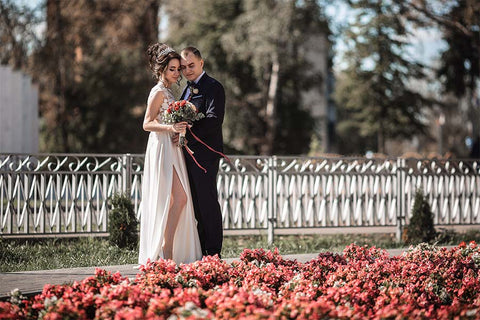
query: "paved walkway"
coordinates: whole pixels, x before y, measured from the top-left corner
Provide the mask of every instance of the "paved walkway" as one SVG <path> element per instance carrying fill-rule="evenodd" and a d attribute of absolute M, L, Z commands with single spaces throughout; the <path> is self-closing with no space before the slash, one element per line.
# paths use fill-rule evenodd
<path fill-rule="evenodd" d="M 45 284 L 59 284 L 72 283 L 75 281 L 80 281 L 89 276 L 94 275 L 95 267 L 84 267 L 82 268 L 56 269 L 52 270 L 31 271 L 4 273 L 0 273 L 0 299 L 6 299 L 13 289 L 17 288 L 25 295 L 33 295 L 41 292 Z M 129 265 L 101 266 L 100 268 L 113 272 L 119 272 L 125 277 L 134 278 L 138 271 L 134 267 L 135 265 L 131 264 Z M 316 257 L 318 253 L 313 254 L 282 255 L 284 258 L 292 260 L 295 259 L 301 262 L 306 262 Z M 391 256 L 399 255 L 407 249 L 389 249 L 388 251 Z M 228 263 L 238 259 L 229 258 L 224 260 Z"/>

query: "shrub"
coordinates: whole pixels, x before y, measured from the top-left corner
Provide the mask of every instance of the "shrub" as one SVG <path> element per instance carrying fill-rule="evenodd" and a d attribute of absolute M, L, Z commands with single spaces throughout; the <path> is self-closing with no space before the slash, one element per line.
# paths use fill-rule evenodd
<path fill-rule="evenodd" d="M 137 230 L 138 222 L 135 216 L 134 208 L 129 197 L 125 195 L 116 194 L 111 199 L 112 209 L 109 214 L 109 222 L 108 226 L 109 236 L 109 241 L 113 244 L 121 248 L 129 248 L 133 249 L 137 247 L 138 239 L 138 232 Z"/>
<path fill-rule="evenodd" d="M 405 242 L 411 244 L 416 244 L 424 242 L 429 243 L 433 241 L 436 236 L 436 232 L 434 227 L 433 214 L 427 199 L 424 195 L 422 189 L 418 189 L 415 194 L 415 198 L 411 217 L 410 222 L 407 228 L 406 233 Z"/>

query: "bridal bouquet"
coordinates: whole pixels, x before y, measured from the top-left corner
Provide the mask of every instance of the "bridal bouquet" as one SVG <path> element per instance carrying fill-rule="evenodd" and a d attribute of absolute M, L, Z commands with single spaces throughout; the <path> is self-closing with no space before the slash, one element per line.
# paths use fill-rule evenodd
<path fill-rule="evenodd" d="M 205 115 L 197 110 L 197 108 L 191 103 L 185 100 L 171 102 L 169 106 L 165 111 L 163 117 L 165 123 L 172 124 L 180 122 L 187 122 L 190 124 L 205 117 Z M 182 147 L 186 145 L 185 138 L 185 133 L 180 133 L 178 146 Z"/>

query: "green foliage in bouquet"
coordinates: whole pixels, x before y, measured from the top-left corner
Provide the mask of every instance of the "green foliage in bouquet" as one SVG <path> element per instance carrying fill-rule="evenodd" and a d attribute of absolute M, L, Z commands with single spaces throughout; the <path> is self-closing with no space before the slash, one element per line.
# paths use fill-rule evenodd
<path fill-rule="evenodd" d="M 125 195 L 117 194 L 111 198 L 112 209 L 109 214 L 109 224 L 108 222 L 109 242 L 121 248 L 128 248 L 133 249 L 137 247 L 138 239 L 138 232 L 137 230 L 138 222 L 135 216 L 134 208 L 129 197 Z"/>
<path fill-rule="evenodd" d="M 422 189 L 418 189 L 415 194 L 415 198 L 412 213 L 411 219 L 406 231 L 406 236 L 404 241 L 409 244 L 416 244 L 424 242 L 429 243 L 435 239 L 436 235 L 436 231 L 434 227 L 433 214 L 427 199 L 424 195 Z"/>
<path fill-rule="evenodd" d="M 195 121 L 197 121 L 205 117 L 205 115 L 197 110 L 197 108 L 192 103 L 185 100 L 181 100 L 179 101 L 175 101 L 171 103 L 165 112 L 163 116 L 166 123 L 171 123 L 171 124 L 180 122 L 185 121 L 191 124 Z"/>

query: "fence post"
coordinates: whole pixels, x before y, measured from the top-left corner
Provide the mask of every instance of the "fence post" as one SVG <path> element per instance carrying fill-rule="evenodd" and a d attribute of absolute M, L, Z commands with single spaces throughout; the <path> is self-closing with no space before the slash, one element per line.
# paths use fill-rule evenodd
<path fill-rule="evenodd" d="M 274 241 L 274 231 L 276 220 L 276 214 L 275 214 L 277 198 L 276 188 L 277 180 L 277 160 L 276 156 L 271 156 L 268 161 L 268 220 L 267 224 L 268 238 L 268 244 L 272 245 Z"/>
<path fill-rule="evenodd" d="M 130 153 L 128 153 L 123 155 L 122 160 L 122 191 L 126 196 L 130 197 L 131 195 L 131 189 L 132 177 L 131 166 L 132 158 Z"/>
<path fill-rule="evenodd" d="M 6 208 L 5 213 L 7 216 L 7 222 L 6 224 L 7 228 L 7 232 L 8 234 L 12 234 L 13 230 L 14 210 L 14 206 L 12 205 L 14 197 L 12 196 L 14 195 L 13 184 L 14 177 L 17 173 L 13 173 L 9 175 L 7 179 L 8 183 L 8 199 Z"/>
<path fill-rule="evenodd" d="M 405 183 L 405 159 L 397 158 L 397 168 L 396 172 L 397 178 L 397 222 L 396 238 L 397 242 L 402 242 L 402 235 L 404 230 L 405 212 L 405 197 L 404 193 Z"/>

